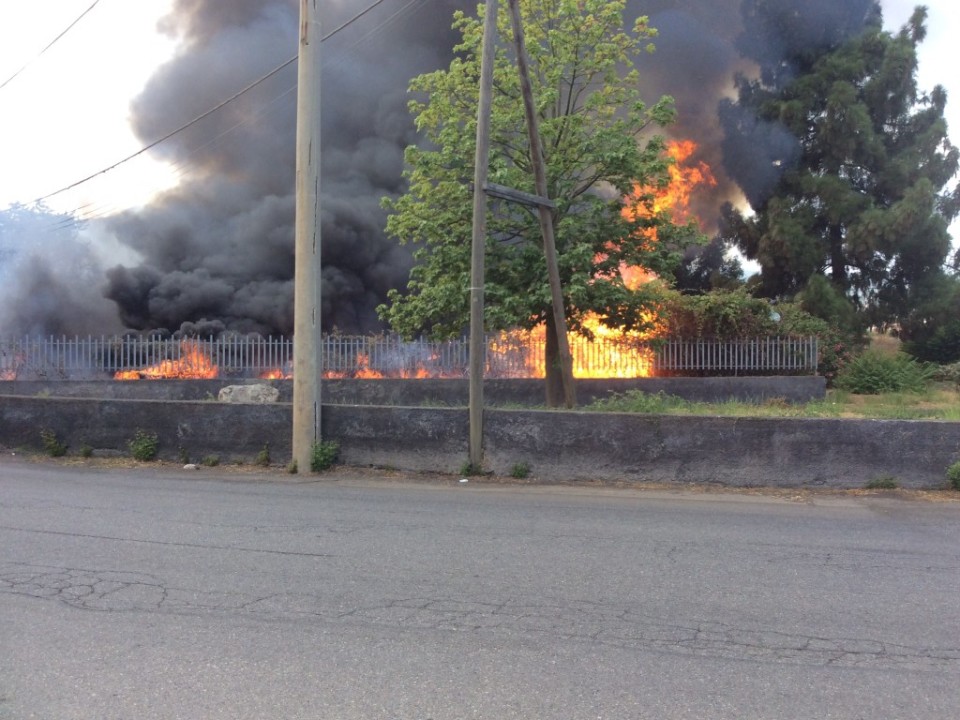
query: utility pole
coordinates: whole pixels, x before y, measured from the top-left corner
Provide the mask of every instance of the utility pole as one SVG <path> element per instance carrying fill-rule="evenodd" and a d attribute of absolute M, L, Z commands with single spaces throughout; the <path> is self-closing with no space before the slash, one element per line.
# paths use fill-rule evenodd
<path fill-rule="evenodd" d="M 477 123 L 473 201 L 470 309 L 469 423 L 469 461 L 474 469 L 480 470 L 483 460 L 483 379 L 486 357 L 486 341 L 484 323 L 484 301 L 486 222 L 487 199 L 485 189 L 488 174 L 494 57 L 497 13 L 499 0 L 486 0 Z"/>
<path fill-rule="evenodd" d="M 566 408 L 572 408 L 577 404 L 572 368 L 572 359 L 569 347 L 561 284 L 558 267 L 551 209 L 547 205 L 539 204 L 538 209 L 551 292 L 553 313 L 557 336 L 558 348 Z M 509 0 L 521 89 L 524 103 L 537 195 L 549 199 L 543 154 L 540 137 L 538 121 L 531 85 L 521 17 L 517 0 Z"/>
<path fill-rule="evenodd" d="M 293 458 L 300 473 L 310 472 L 313 445 L 321 438 L 320 353 L 321 239 L 320 226 L 320 54 L 321 32 L 318 6 L 321 0 L 301 0 L 300 21 L 296 147 L 295 294 L 294 301 Z"/>

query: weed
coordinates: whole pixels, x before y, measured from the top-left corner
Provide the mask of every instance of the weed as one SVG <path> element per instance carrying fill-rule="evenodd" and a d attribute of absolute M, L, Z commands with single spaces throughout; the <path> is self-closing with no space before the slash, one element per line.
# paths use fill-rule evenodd
<path fill-rule="evenodd" d="M 482 466 L 474 465 L 471 461 L 466 461 L 460 468 L 460 475 L 465 476 L 476 476 L 484 474 Z"/>
<path fill-rule="evenodd" d="M 42 444 L 45 451 L 50 457 L 60 457 L 66 455 L 68 446 L 60 441 L 55 431 L 48 429 L 42 429 L 40 433 Z"/>
<path fill-rule="evenodd" d="M 254 460 L 255 465 L 263 467 L 268 467 L 271 462 L 269 447 L 269 443 L 265 443 L 263 447 L 256 456 Z"/>
<path fill-rule="evenodd" d="M 185 465 L 190 463 L 190 459 L 189 454 L 186 449 L 179 445 L 177 453 L 178 461 Z"/>
<path fill-rule="evenodd" d="M 311 449 L 311 472 L 321 472 L 330 468 L 337 460 L 339 453 L 339 443 L 335 441 L 323 441 L 314 443 Z"/>
<path fill-rule="evenodd" d="M 288 464 L 286 468 L 288 474 L 298 474 L 298 469 L 297 462 L 294 458 Z"/>
<path fill-rule="evenodd" d="M 882 476 L 868 481 L 864 486 L 865 489 L 871 489 L 890 490 L 899 488 L 899 483 L 895 477 L 891 476 Z"/>
<path fill-rule="evenodd" d="M 667 395 L 662 392 L 651 394 L 636 389 L 621 393 L 613 393 L 607 398 L 595 401 L 590 409 L 603 411 L 641 413 L 650 414 L 658 414 L 690 408 L 691 404 L 684 400 L 675 396 Z"/>
<path fill-rule="evenodd" d="M 510 473 L 511 477 L 518 479 L 523 479 L 529 476 L 531 469 L 530 465 L 525 462 L 519 462 L 514 464 Z"/>
<path fill-rule="evenodd" d="M 949 466 L 946 473 L 949 484 L 952 489 L 960 491 L 960 461 L 958 461 Z"/>
<path fill-rule="evenodd" d="M 91 458 L 94 451 L 93 447 L 88 444 L 83 444 L 80 448 L 80 456 L 84 458 Z"/>
<path fill-rule="evenodd" d="M 128 441 L 128 446 L 134 459 L 141 461 L 151 461 L 157 458 L 159 446 L 159 440 L 156 433 L 149 433 L 139 428 L 135 434 L 134 438 Z"/>
<path fill-rule="evenodd" d="M 214 467 L 220 464 L 220 460 L 219 456 L 213 455 L 208 455 L 201 460 L 201 464 L 207 467 Z"/>

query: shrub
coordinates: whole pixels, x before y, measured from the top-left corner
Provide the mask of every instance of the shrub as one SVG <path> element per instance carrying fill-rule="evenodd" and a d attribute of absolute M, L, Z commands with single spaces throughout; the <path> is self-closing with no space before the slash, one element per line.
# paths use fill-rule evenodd
<path fill-rule="evenodd" d="M 265 467 L 270 466 L 271 460 L 269 449 L 269 444 L 266 443 L 254 459 L 254 464 L 258 466 Z"/>
<path fill-rule="evenodd" d="M 323 441 L 314 443 L 311 449 L 311 472 L 321 472 L 333 466 L 337 459 L 339 454 L 339 443 L 335 441 Z"/>
<path fill-rule="evenodd" d="M 521 462 L 514 464 L 511 470 L 511 477 L 518 479 L 523 479 L 529 476 L 531 469 L 529 464 L 525 462 Z"/>
<path fill-rule="evenodd" d="M 882 476 L 869 481 L 864 485 L 865 489 L 881 489 L 885 490 L 896 489 L 900 486 L 897 479 L 892 476 Z"/>
<path fill-rule="evenodd" d="M 766 299 L 753 297 L 747 288 L 731 290 L 718 290 L 699 295 L 683 295 L 673 290 L 661 290 L 658 307 L 659 319 L 664 325 L 664 336 L 673 338 L 729 340 L 770 336 L 797 337 L 815 336 L 819 340 L 818 373 L 831 382 L 839 370 L 856 350 L 864 345 L 864 335 L 845 313 L 849 308 L 837 307 L 830 310 L 831 316 L 836 315 L 835 321 L 818 317 L 799 303 L 780 302 L 774 306 Z M 813 303 L 812 298 L 807 298 L 811 310 L 827 312 L 824 302 Z M 836 297 L 821 298 L 821 300 L 839 301 Z"/>
<path fill-rule="evenodd" d="M 42 429 L 40 433 L 42 444 L 45 451 L 50 457 L 59 457 L 64 456 L 67 452 L 68 446 L 60 441 L 55 431 L 48 429 Z"/>
<path fill-rule="evenodd" d="M 836 379 L 836 387 L 857 394 L 878 394 L 886 392 L 921 392 L 926 388 L 933 375 L 933 369 L 902 353 L 891 355 L 873 350 L 868 350 L 855 358 L 841 370 Z"/>
<path fill-rule="evenodd" d="M 205 457 L 201 460 L 201 464 L 208 467 L 214 467 L 220 464 L 220 460 L 219 456 L 214 455 L 210 455 Z"/>
<path fill-rule="evenodd" d="M 80 449 L 80 453 L 81 457 L 86 458 L 92 457 L 94 451 L 93 447 L 88 444 L 83 444 Z"/>
<path fill-rule="evenodd" d="M 157 456 L 159 445 L 159 440 L 156 433 L 151 433 L 138 429 L 135 434 L 134 438 L 128 441 L 128 446 L 134 459 L 141 461 L 153 461 Z"/>
<path fill-rule="evenodd" d="M 947 470 L 947 479 L 951 488 L 960 491 L 960 461 L 958 461 L 949 466 Z"/>

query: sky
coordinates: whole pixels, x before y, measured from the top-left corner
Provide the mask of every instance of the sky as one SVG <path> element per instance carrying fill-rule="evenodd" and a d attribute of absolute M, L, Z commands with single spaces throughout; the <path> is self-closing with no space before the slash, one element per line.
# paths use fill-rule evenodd
<path fill-rule="evenodd" d="M 100 0 L 68 33 L 41 56 L 36 57 L 51 40 L 92 5 L 94 0 L 5 0 L 0 6 L 0 84 L 28 65 L 0 90 L 0 210 L 14 202 L 27 204 L 100 171 L 143 147 L 128 125 L 130 100 L 139 93 L 153 72 L 176 51 L 177 39 L 162 32 L 159 25 L 173 0 Z M 148 202 L 154 194 L 173 185 L 177 179 L 175 171 L 145 155 L 78 188 L 49 198 L 46 202 L 54 211 L 69 212 L 82 208 L 87 217 L 99 217 Z M 960 28 L 960 4 L 954 0 L 929 0 L 928 36 L 921 48 L 919 83 L 924 90 L 940 84 L 948 90 L 947 118 L 954 144 L 960 144 L 960 75 L 954 71 L 952 60 L 956 55 L 955 37 Z M 899 29 L 917 3 L 910 0 L 883 0 L 886 27 Z M 960 220 L 951 227 L 955 245 L 960 241 Z"/>

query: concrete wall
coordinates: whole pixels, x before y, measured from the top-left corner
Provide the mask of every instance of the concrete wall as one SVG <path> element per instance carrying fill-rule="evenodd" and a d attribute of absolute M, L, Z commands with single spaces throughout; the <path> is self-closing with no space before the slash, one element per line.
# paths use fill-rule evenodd
<path fill-rule="evenodd" d="M 69 445 L 71 454 L 77 454 L 83 445 L 89 445 L 101 455 L 121 454 L 129 456 L 128 442 L 138 429 L 158 434 L 161 458 L 177 459 L 179 447 L 184 449 L 196 461 L 207 455 L 219 455 L 223 459 L 252 460 L 267 441 L 277 461 L 289 459 L 291 452 L 291 410 L 288 404 L 257 405 L 220 403 L 207 401 L 175 402 L 148 400 L 119 400 L 6 397 L 0 396 L 0 444 L 9 448 L 40 448 L 40 430 L 49 429 L 55 431 L 59 439 Z"/>
<path fill-rule="evenodd" d="M 825 378 L 800 375 L 795 377 L 646 378 L 630 379 L 578 379 L 578 399 L 581 404 L 633 389 L 653 394 L 660 392 L 700 403 L 730 400 L 759 401 L 778 397 L 795 404 L 823 398 L 825 394 Z M 79 397 L 112 399 L 196 400 L 215 399 L 220 389 L 229 384 L 265 383 L 279 388 L 281 402 L 291 402 L 292 381 L 224 380 L 146 380 L 121 382 L 110 381 L 0 381 L 0 395 Z M 432 406 L 467 406 L 469 394 L 467 379 L 425 379 L 415 380 L 381 379 L 377 380 L 325 380 L 322 385 L 323 402 L 333 404 Z M 542 380 L 531 379 L 485 380 L 484 391 L 486 405 L 540 406 L 544 404 L 544 385 Z"/>
<path fill-rule="evenodd" d="M 960 423 L 943 422 L 656 416 L 522 410 L 488 410 L 485 414 L 485 456 L 487 469 L 506 476 L 516 463 L 529 463 L 535 476 L 548 480 L 589 480 L 715 482 L 743 486 L 811 486 L 858 487 L 877 477 L 893 476 L 905 487 L 941 487 L 947 466 L 960 459 Z M 219 455 L 223 461 L 252 459 L 267 442 L 275 463 L 285 463 L 290 457 L 291 410 L 289 404 L 235 405 L 212 402 L 177 402 L 40 398 L 0 396 L 0 446 L 40 449 L 40 429 L 53 429 L 75 454 L 84 443 L 96 448 L 100 454 L 128 453 L 127 443 L 138 427 L 159 434 L 161 457 L 175 460 L 181 447 L 196 461 L 209 454 Z M 466 409 L 327 405 L 323 407 L 323 437 L 340 441 L 342 461 L 349 465 L 372 465 L 419 471 L 457 472 L 468 457 L 468 421 Z"/>

